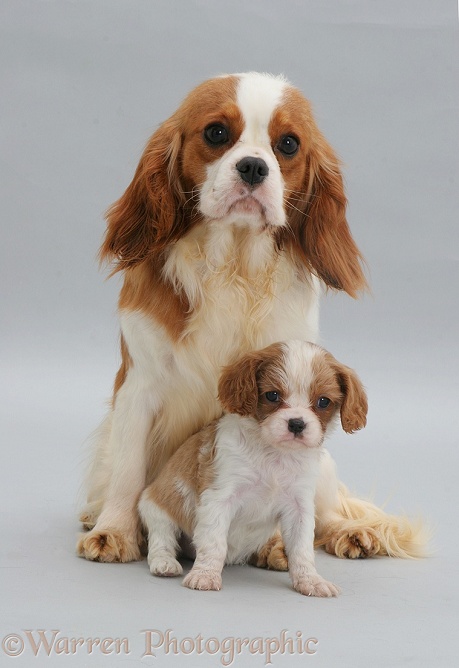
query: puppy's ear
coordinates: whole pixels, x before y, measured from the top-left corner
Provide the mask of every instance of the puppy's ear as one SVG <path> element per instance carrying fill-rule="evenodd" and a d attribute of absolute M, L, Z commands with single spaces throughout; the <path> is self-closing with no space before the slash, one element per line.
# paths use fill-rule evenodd
<path fill-rule="evenodd" d="M 363 386 L 358 376 L 353 370 L 337 361 L 333 357 L 333 364 L 341 390 L 343 394 L 343 400 L 341 406 L 341 422 L 343 430 L 350 434 L 365 427 L 368 408 L 367 396 Z"/>
<path fill-rule="evenodd" d="M 291 226 L 297 236 L 304 260 L 312 271 L 318 275 L 329 288 L 346 291 L 351 297 L 356 297 L 359 291 L 367 289 L 367 283 L 362 269 L 363 259 L 352 237 L 346 218 L 346 207 L 347 203 L 339 161 L 332 149 L 315 125 L 314 139 L 308 158 L 306 181 L 304 188 L 303 200 L 296 201 L 292 210 L 293 223 Z"/>
<path fill-rule="evenodd" d="M 133 267 L 154 252 L 162 250 L 168 242 L 175 240 L 183 231 L 184 223 L 183 199 L 178 170 L 178 157 L 181 147 L 181 136 L 174 115 L 152 135 L 142 156 L 132 181 L 122 197 L 109 209 L 106 216 L 108 225 L 103 243 L 99 253 L 100 261 L 117 261 L 114 271 Z"/>
<path fill-rule="evenodd" d="M 243 357 L 236 363 L 223 369 L 218 386 L 218 397 L 224 410 L 230 413 L 236 413 L 243 416 L 255 415 L 257 410 L 258 402 L 258 393 L 257 374 L 265 359 L 257 353 L 249 353 Z"/>

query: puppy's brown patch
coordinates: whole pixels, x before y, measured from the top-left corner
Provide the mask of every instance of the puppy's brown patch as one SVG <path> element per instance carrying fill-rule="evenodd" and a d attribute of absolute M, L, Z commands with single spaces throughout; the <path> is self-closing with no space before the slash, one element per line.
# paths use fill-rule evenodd
<path fill-rule="evenodd" d="M 181 529 L 191 536 L 194 528 L 194 511 L 199 495 L 212 484 L 214 474 L 213 461 L 215 450 L 215 441 L 217 421 L 214 421 L 188 439 L 174 454 L 166 465 L 161 474 L 147 489 L 146 497 L 165 510 Z M 182 485 L 186 487 L 195 497 L 188 506 L 186 497 L 183 496 Z"/>

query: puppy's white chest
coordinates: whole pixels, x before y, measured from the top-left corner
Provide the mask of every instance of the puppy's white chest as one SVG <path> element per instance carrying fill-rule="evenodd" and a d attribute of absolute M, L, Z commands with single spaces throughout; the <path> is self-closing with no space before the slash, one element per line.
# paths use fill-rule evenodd
<path fill-rule="evenodd" d="M 227 563 L 242 563 L 261 548 L 272 536 L 278 525 L 281 514 L 289 505 L 289 485 L 296 476 L 288 467 L 280 466 L 277 470 L 275 464 L 269 470 L 264 468 L 262 463 L 254 461 L 254 466 L 245 479 L 240 481 L 234 490 L 233 501 L 237 508 L 228 533 L 228 548 Z"/>
<path fill-rule="evenodd" d="M 243 505 L 239 510 L 231 523 L 228 535 L 228 550 L 226 563 L 244 563 L 268 541 L 275 531 L 279 520 L 279 497 L 274 494 L 272 489 L 263 491 L 255 489 L 243 499 Z"/>

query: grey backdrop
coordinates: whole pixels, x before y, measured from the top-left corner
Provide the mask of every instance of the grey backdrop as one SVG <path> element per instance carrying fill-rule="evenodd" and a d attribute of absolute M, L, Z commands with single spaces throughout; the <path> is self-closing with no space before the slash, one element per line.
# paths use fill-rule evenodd
<path fill-rule="evenodd" d="M 320 640 L 314 656 L 277 652 L 272 665 L 368 666 L 457 666 L 458 580 L 457 564 L 458 388 L 458 45 L 457 7 L 454 0 L 253 0 L 245 2 L 146 0 L 43 1 L 3 0 L 0 10 L 1 92 L 1 335 L 1 588 L 0 665 L 35 666 L 41 665 L 102 666 L 109 665 L 220 666 L 221 654 L 176 656 L 158 649 L 157 657 L 144 657 L 144 629 L 172 630 L 177 637 L 278 637 L 282 629 Z M 95 260 L 104 228 L 103 211 L 128 185 L 146 139 L 195 84 L 216 73 L 251 70 L 283 72 L 312 100 L 320 126 L 343 159 L 352 229 L 368 263 L 373 294 L 355 302 L 342 295 L 328 295 L 322 303 L 322 343 L 359 372 L 369 391 L 369 428 L 352 437 L 336 433 L 329 445 L 347 485 L 395 511 L 422 515 L 436 527 L 435 555 L 423 561 L 374 560 L 351 562 L 317 554 L 320 572 L 343 587 L 338 600 L 309 600 L 289 590 L 287 575 L 240 567 L 226 568 L 222 593 L 198 593 L 185 590 L 178 581 L 152 579 L 144 562 L 125 565 L 92 564 L 75 557 L 76 500 L 86 454 L 86 438 L 104 414 L 118 360 L 116 306 L 119 278 L 105 282 Z M 61 638 L 128 638 L 130 653 L 107 656 L 86 648 L 67 655 L 41 650 L 35 657 L 25 632 L 58 629 Z M 246 652 L 233 663 L 248 668 L 266 665 L 263 656 Z"/>

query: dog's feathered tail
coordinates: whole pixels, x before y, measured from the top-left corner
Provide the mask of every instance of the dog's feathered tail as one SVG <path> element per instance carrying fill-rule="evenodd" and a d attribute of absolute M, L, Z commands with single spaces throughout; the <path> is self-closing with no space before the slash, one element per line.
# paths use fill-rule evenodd
<path fill-rule="evenodd" d="M 316 536 L 315 547 L 323 546 L 327 552 L 342 558 L 359 558 L 380 555 L 402 558 L 420 558 L 428 556 L 429 552 L 428 545 L 433 533 L 422 519 L 411 519 L 404 515 L 398 516 L 388 514 L 370 501 L 353 497 L 345 486 L 340 484 L 338 496 L 339 500 L 339 505 L 332 518 L 321 526 Z"/>

